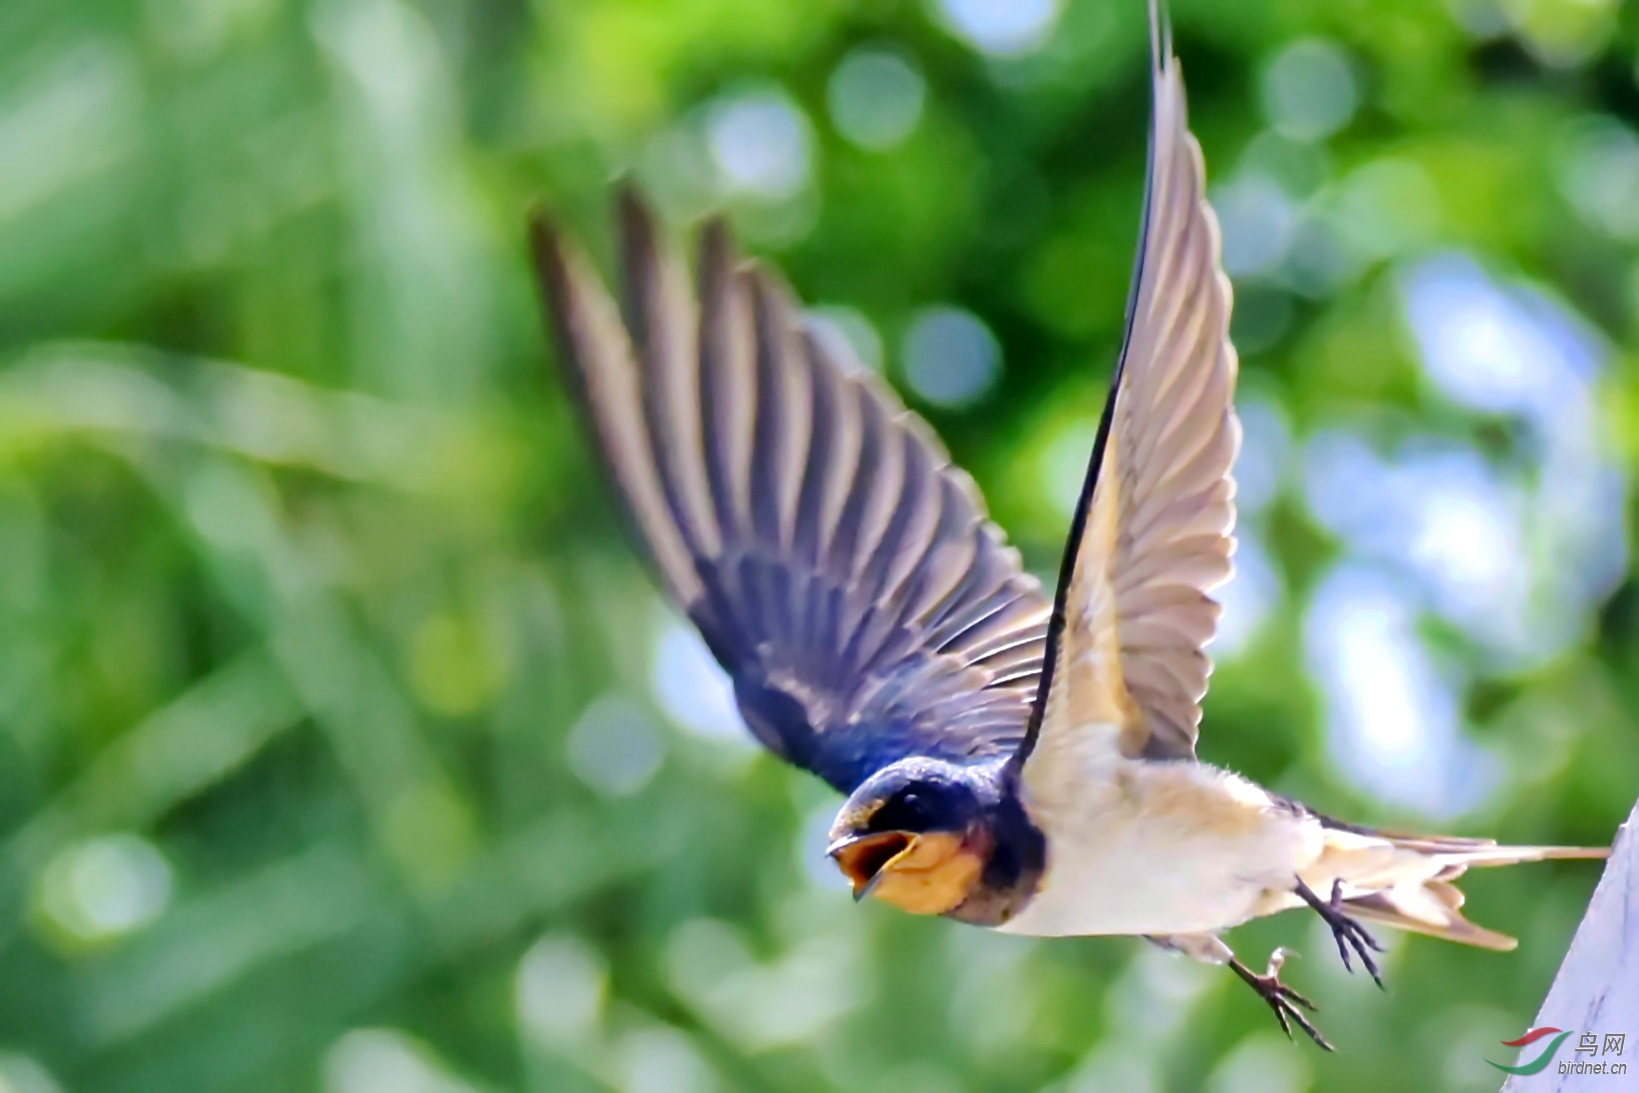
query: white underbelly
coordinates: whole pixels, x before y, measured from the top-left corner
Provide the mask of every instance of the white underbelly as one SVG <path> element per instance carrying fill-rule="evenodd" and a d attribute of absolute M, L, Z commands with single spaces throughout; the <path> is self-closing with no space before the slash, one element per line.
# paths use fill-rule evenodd
<path fill-rule="evenodd" d="M 1051 864 L 1042 886 L 1025 908 L 999 929 L 1008 932 L 1033 936 L 1176 934 L 1210 932 L 1234 926 L 1251 918 L 1268 885 L 1237 872 L 1235 857 L 1228 848 L 1211 845 L 1154 847 L 1141 838 L 1123 839 L 1095 857 Z"/>
<path fill-rule="evenodd" d="M 1284 886 L 1308 853 L 1303 825 L 1247 795 L 1257 788 L 1204 766 L 1190 771 L 1141 770 L 1122 787 L 1087 794 L 1078 805 L 1035 815 L 1048 840 L 1048 866 L 1037 894 L 1001 931 L 1033 936 L 1058 936 L 1205 933 L 1225 929 L 1253 918 L 1269 889 Z"/>

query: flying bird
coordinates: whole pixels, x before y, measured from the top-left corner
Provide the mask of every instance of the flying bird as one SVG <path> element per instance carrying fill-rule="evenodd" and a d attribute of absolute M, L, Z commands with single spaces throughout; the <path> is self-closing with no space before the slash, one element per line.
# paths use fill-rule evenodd
<path fill-rule="evenodd" d="M 704 226 L 693 283 L 666 247 L 650 209 L 630 184 L 616 198 L 624 277 L 617 306 L 580 250 L 541 212 L 531 222 L 532 252 L 568 381 L 652 570 L 730 676 L 743 721 L 766 748 L 846 794 L 827 849 L 859 897 L 1025 936 L 1138 935 L 1211 964 L 1226 964 L 1266 1002 L 1290 1037 L 1292 1022 L 1329 1050 L 1305 1012 L 1315 1005 L 1281 980 L 1282 949 L 1258 973 L 1237 958 L 1222 934 L 1252 919 L 1307 905 L 1330 926 L 1345 966 L 1357 959 L 1381 986 L 1369 921 L 1499 951 L 1517 942 L 1467 921 L 1455 882 L 1468 868 L 1607 854 L 1606 849 L 1499 845 L 1490 840 L 1404 835 L 1341 822 L 1197 758 L 1196 742 L 1219 608 L 1209 593 L 1232 573 L 1237 357 L 1228 337 L 1231 293 L 1170 33 L 1151 0 L 1152 123 L 1142 228 L 1123 342 L 1051 599 L 988 517 L 980 494 L 927 427 L 837 341 L 819 336 L 773 269 L 739 258 L 721 218 Z"/>

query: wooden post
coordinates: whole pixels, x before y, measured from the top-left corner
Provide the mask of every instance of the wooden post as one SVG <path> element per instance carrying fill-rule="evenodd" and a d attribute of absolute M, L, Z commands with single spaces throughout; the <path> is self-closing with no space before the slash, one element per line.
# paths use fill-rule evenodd
<path fill-rule="evenodd" d="M 1572 1032 L 1550 1066 L 1538 1075 L 1509 1077 L 1502 1093 L 1560 1093 L 1566 1091 L 1601 1093 L 1639 1089 L 1639 837 L 1639 808 L 1637 804 L 1615 839 L 1612 856 L 1533 1027 L 1551 1026 Z M 1559 1063 L 1591 1062 L 1626 1063 L 1626 1075 L 1559 1073 Z M 1602 1050 L 1597 1056 L 1574 1053 L 1585 1033 L 1597 1033 Z M 1604 1053 L 1606 1033 L 1625 1036 L 1624 1050 L 1620 1056 Z"/>

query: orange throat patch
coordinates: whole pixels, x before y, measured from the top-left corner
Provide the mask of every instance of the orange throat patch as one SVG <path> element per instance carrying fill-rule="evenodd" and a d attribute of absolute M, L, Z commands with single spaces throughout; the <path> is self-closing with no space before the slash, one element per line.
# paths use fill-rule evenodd
<path fill-rule="evenodd" d="M 891 833 L 859 841 L 838 854 L 838 864 L 854 884 L 856 894 L 868 890 L 870 894 L 914 914 L 935 915 L 947 913 L 966 900 L 980 879 L 985 860 L 961 835 L 945 833 L 910 834 Z"/>

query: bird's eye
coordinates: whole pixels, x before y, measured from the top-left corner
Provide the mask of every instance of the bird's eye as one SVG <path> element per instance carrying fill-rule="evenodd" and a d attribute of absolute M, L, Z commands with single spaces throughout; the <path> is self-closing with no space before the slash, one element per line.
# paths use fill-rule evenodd
<path fill-rule="evenodd" d="M 928 813 L 923 796 L 914 791 L 908 791 L 901 794 L 896 801 L 894 811 L 897 822 L 903 825 L 918 824 L 927 821 Z"/>
<path fill-rule="evenodd" d="M 919 831 L 925 829 L 932 821 L 930 802 L 926 794 L 911 790 L 904 790 L 893 796 L 871 817 L 871 828 L 882 831 L 901 830 Z"/>

